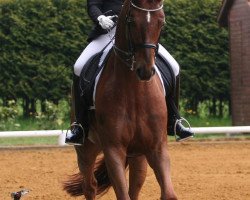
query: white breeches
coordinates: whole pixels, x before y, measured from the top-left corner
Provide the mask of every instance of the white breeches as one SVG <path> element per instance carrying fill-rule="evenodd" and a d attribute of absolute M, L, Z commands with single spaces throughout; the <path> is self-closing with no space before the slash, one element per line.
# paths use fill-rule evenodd
<path fill-rule="evenodd" d="M 83 67 L 90 58 L 94 55 L 102 50 L 111 40 L 115 34 L 115 32 L 116 28 L 113 28 L 109 33 L 102 35 L 101 35 L 87 45 L 87 46 L 83 51 L 77 60 L 74 66 L 74 71 L 75 75 L 80 76 L 80 74 L 82 70 Z M 112 43 L 108 45 L 108 46 L 105 50 L 105 51 L 111 49 L 112 45 Z"/>
<path fill-rule="evenodd" d="M 90 58 L 95 54 L 101 51 L 110 41 L 113 37 L 115 33 L 116 28 L 114 28 L 107 34 L 101 35 L 90 43 L 88 45 L 81 54 L 79 58 L 77 60 L 74 66 L 74 71 L 75 75 L 80 76 L 83 67 Z M 177 62 L 164 47 L 160 44 L 159 45 L 159 49 L 158 53 L 167 60 L 172 68 L 175 75 L 176 76 L 179 74 L 180 68 L 178 63 Z M 112 41 L 105 49 L 103 54 L 99 63 L 99 67 L 101 65 L 110 49 L 111 49 L 113 45 Z"/>
<path fill-rule="evenodd" d="M 176 77 L 179 74 L 180 68 L 178 63 L 177 62 L 165 48 L 160 44 L 159 43 L 159 48 L 158 52 L 161 56 L 167 60 L 172 68 L 173 71 Z"/>

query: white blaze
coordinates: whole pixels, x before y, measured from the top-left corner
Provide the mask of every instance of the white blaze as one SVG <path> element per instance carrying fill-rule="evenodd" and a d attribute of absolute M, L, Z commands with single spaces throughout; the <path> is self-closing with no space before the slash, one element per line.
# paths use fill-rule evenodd
<path fill-rule="evenodd" d="M 151 19 L 151 17 L 150 12 L 147 12 L 147 22 L 149 23 Z"/>

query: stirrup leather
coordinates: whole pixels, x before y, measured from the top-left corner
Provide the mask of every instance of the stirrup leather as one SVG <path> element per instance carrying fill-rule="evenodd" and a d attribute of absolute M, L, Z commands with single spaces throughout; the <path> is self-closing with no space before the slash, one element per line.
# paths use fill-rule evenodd
<path fill-rule="evenodd" d="M 176 141 L 177 139 L 176 127 L 179 122 L 181 123 L 183 121 L 187 123 L 189 130 L 191 129 L 191 125 L 190 124 L 185 118 L 181 117 L 180 119 L 177 119 L 174 125 L 174 133 Z"/>

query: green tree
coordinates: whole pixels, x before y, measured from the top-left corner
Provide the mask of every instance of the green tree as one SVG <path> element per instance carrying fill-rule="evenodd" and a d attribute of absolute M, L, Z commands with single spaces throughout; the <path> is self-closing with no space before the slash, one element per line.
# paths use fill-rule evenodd
<path fill-rule="evenodd" d="M 217 17 L 221 3 L 220 1 L 212 0 L 206 0 L 202 1 L 196 0 L 191 1 L 183 0 L 168 0 L 165 4 L 166 20 L 167 24 L 162 36 L 162 42 L 165 46 L 174 56 L 181 66 L 181 94 L 183 98 L 187 100 L 186 107 L 196 112 L 197 112 L 198 104 L 205 101 L 229 101 L 229 86 L 230 84 L 228 58 L 228 34 L 227 30 L 219 28 L 217 21 Z M 216 112 L 211 113 L 216 115 Z"/>
<path fill-rule="evenodd" d="M 23 99 L 24 115 L 35 112 L 35 105 L 37 100 L 41 101 L 43 106 L 46 100 L 56 103 L 61 99 L 67 98 L 69 94 L 71 81 L 72 67 L 77 58 L 86 45 L 86 41 L 87 35 L 91 28 L 92 24 L 87 14 L 86 7 L 86 0 L 6 0 L 0 2 L 0 97 L 4 105 L 8 105 L 9 100 Z M 228 32 L 218 26 L 217 16 L 222 1 L 212 0 L 195 0 L 191 1 L 185 0 L 168 0 L 164 2 L 164 7 L 166 14 L 166 26 L 162 34 L 161 42 L 176 59 L 179 63 L 181 67 L 181 92 L 182 98 L 186 100 L 186 108 L 191 109 L 196 112 L 200 102 L 209 102 L 211 114 L 217 115 L 218 104 L 221 112 L 224 102 L 229 102 L 229 79 L 228 52 Z"/>
<path fill-rule="evenodd" d="M 0 3 L 0 38 L 1 44 L 0 61 L 1 65 L 0 72 L 1 76 L 0 81 L 1 97 L 6 99 L 15 99 L 22 98 L 24 101 L 24 114 L 27 115 L 31 112 L 35 112 L 35 108 L 34 104 L 37 99 L 42 101 L 49 100 L 56 102 L 69 94 L 71 80 L 72 66 L 77 57 L 86 44 L 87 31 L 91 25 L 86 13 L 86 1 L 52 0 L 18 0 L 4 2 Z"/>

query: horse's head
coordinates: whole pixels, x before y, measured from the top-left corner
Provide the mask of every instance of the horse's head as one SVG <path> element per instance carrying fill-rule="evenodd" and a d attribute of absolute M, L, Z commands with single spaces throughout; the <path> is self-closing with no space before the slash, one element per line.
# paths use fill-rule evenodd
<path fill-rule="evenodd" d="M 120 56 L 131 68 L 131 70 L 135 70 L 136 73 L 140 80 L 148 80 L 155 74 L 155 70 L 154 66 L 156 53 L 158 49 L 158 43 L 162 27 L 165 22 L 165 17 L 163 9 L 163 0 L 126 0 L 119 19 L 116 38 L 117 42 L 115 48 L 115 50 Z"/>

